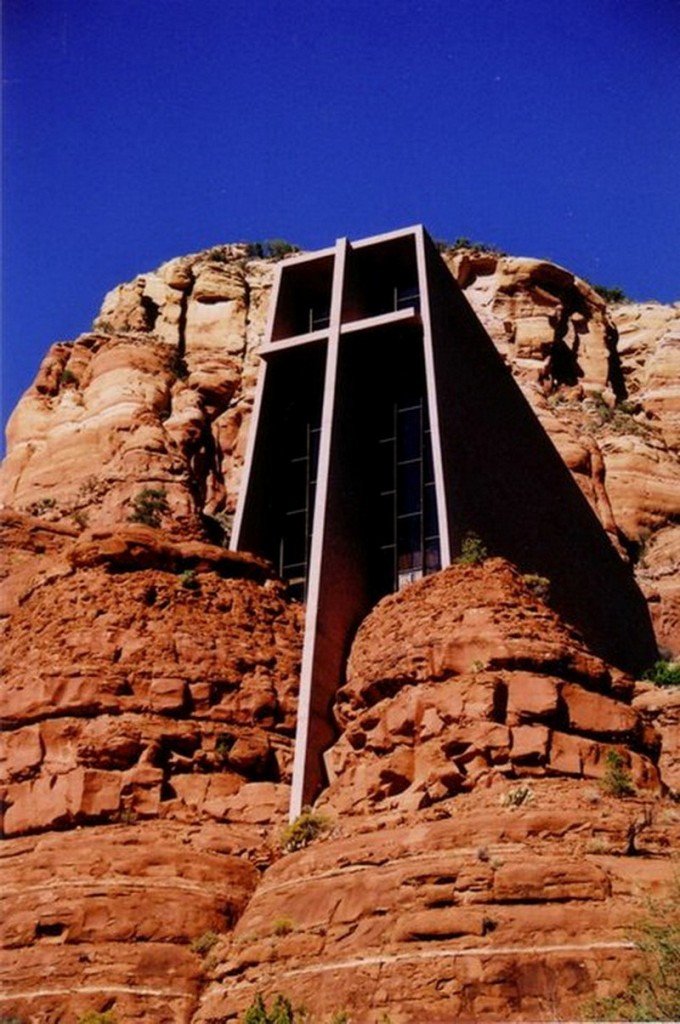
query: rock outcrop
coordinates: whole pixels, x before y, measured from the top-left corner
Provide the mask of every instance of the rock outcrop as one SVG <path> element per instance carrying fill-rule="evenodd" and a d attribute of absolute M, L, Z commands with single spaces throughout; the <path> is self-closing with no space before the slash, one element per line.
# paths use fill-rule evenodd
<path fill-rule="evenodd" d="M 654 791 L 659 785 L 655 762 L 659 740 L 630 706 L 631 681 L 593 656 L 530 589 L 520 575 L 500 559 L 489 559 L 481 565 L 453 566 L 381 601 L 359 630 L 349 659 L 346 684 L 338 693 L 335 712 L 344 734 L 325 756 L 331 784 L 321 799 L 345 814 L 385 805 L 393 809 L 418 809 L 503 778 L 539 777 L 543 774 L 602 780 L 612 751 L 624 760 L 637 787 Z"/>
<path fill-rule="evenodd" d="M 327 755 L 331 783 L 316 804 L 328 823 L 327 838 L 281 859 L 269 869 L 232 934 L 217 949 L 212 979 L 203 992 L 196 1021 L 205 1024 L 237 1019 L 259 992 L 285 992 L 294 1004 L 312 1007 L 319 1020 L 346 1011 L 350 1019 L 378 1023 L 386 1015 L 397 1024 L 424 1020 L 547 1020 L 578 1017 L 589 998 L 616 993 L 637 964 L 628 926 L 644 913 L 644 894 L 663 894 L 674 875 L 670 853 L 680 838 L 680 812 L 663 797 L 656 763 L 660 740 L 651 720 L 632 704 L 633 682 L 591 655 L 509 565 L 493 559 L 481 565 L 455 566 L 382 600 L 359 629 L 350 657 L 347 682 L 334 705 L 342 735 Z M 648 688 L 648 705 L 664 703 L 656 687 Z"/>
<path fill-rule="evenodd" d="M 201 937 L 232 927 L 259 881 L 258 867 L 273 859 L 272 832 L 282 827 L 287 812 L 301 640 L 301 606 L 287 603 L 283 585 L 272 579 L 267 563 L 203 543 L 174 541 L 149 527 L 130 525 L 73 536 L 73 531 L 15 514 L 4 517 L 9 544 L 6 589 L 12 600 L 2 627 L 4 841 L 2 858 L 6 959 L 2 988 L 5 1000 L 38 1021 L 54 1021 L 114 1002 L 120 1020 L 189 1021 L 202 978 Z"/>
<path fill-rule="evenodd" d="M 8 507 L 80 529 L 109 526 L 136 517 L 136 501 L 148 489 L 163 494 L 162 526 L 176 537 L 219 540 L 228 529 L 237 498 L 274 262 L 252 257 L 247 245 L 227 245 L 172 261 L 110 292 L 90 333 L 51 348 L 34 383 L 16 408 L 8 427 L 8 455 L 0 476 L 0 500 Z M 443 256 L 620 553 L 636 562 L 636 576 L 649 602 L 660 645 L 670 653 L 680 654 L 680 594 L 676 570 L 680 553 L 680 465 L 677 458 L 680 415 L 680 308 L 652 303 L 608 306 L 592 287 L 568 271 L 548 262 L 454 249 Z"/>
<path fill-rule="evenodd" d="M 1 853 L 4 953 L 0 1015 L 49 1024 L 112 1008 L 119 1023 L 200 1024 L 237 1021 L 259 991 L 309 1005 L 318 1020 L 346 1009 L 355 1021 L 512 1020 L 577 1015 L 586 999 L 618 990 L 637 961 L 626 927 L 642 913 L 645 899 L 668 888 L 680 814 L 668 796 L 679 791 L 678 692 L 634 681 L 597 658 L 541 598 L 548 581 L 523 577 L 500 559 L 448 569 L 383 600 L 360 627 L 334 711 L 338 738 L 326 755 L 330 783 L 315 809 L 329 821 L 324 838 L 286 855 L 278 842 L 288 808 L 303 612 L 263 560 L 224 550 L 239 483 L 273 266 L 235 244 L 175 260 L 110 292 L 90 333 L 53 347 L 8 424 L 9 453 L 0 475 L 4 553 L 1 594 L 4 842 Z M 587 283 L 546 262 L 457 250 L 444 256 L 615 545 L 633 561 L 663 648 L 680 653 L 678 403 L 678 308 L 651 304 L 608 307 Z"/>

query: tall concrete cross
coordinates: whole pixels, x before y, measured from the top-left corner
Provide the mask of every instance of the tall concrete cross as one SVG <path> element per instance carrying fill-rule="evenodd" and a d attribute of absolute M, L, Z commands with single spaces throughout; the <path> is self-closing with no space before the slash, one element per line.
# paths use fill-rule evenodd
<path fill-rule="evenodd" d="M 595 649 L 624 668 L 651 662 L 655 648 L 646 604 L 596 518 L 421 225 L 351 243 L 343 237 L 331 248 L 286 259 L 277 266 L 241 489 L 231 547 L 265 555 L 305 586 L 306 614 L 293 775 L 291 818 L 314 799 L 326 778 L 323 755 L 336 736 L 331 706 L 343 678 L 349 647 L 357 627 L 379 597 L 399 584 L 399 529 L 393 528 L 395 575 L 388 579 L 378 556 L 375 524 L 380 502 L 390 498 L 379 486 L 379 408 L 406 388 L 422 396 L 427 435 L 420 448 L 420 530 L 423 537 L 424 491 L 430 493 L 439 556 L 429 564 L 424 548 L 415 575 L 449 564 L 467 531 L 479 533 L 490 550 L 508 558 L 525 571 L 549 576 L 553 604 L 583 631 Z M 286 510 L 286 497 L 292 477 L 305 470 L 308 505 Z M 285 532 L 298 519 L 308 550 L 280 558 L 282 547 L 300 545 Z M 300 451 L 300 424 L 314 424 L 314 450 Z M 431 480 L 423 490 L 424 464 L 431 456 Z"/>

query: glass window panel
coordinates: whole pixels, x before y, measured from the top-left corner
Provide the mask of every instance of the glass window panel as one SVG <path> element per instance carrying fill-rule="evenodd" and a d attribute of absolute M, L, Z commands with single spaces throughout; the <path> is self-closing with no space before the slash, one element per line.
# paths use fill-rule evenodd
<path fill-rule="evenodd" d="M 421 512 L 421 461 L 416 461 L 397 466 L 397 510 L 399 515 L 417 513 Z"/>
<path fill-rule="evenodd" d="M 293 564 L 286 564 L 284 567 L 286 576 L 290 581 L 300 577 L 304 577 L 306 569 L 306 563 L 297 563 Z"/>
<path fill-rule="evenodd" d="M 284 519 L 283 550 L 282 562 L 284 566 L 293 564 L 304 563 L 306 556 L 307 539 L 306 534 L 306 515 L 304 511 L 287 514 Z"/>
<path fill-rule="evenodd" d="M 439 532 L 438 525 L 436 505 L 436 494 L 434 484 L 429 484 L 425 486 L 424 495 L 424 536 L 429 537 L 438 536 Z"/>
<path fill-rule="evenodd" d="M 397 567 L 399 575 L 405 571 L 413 572 L 421 569 L 422 565 L 422 552 L 419 550 L 415 551 L 399 551 Z"/>
<path fill-rule="evenodd" d="M 411 286 L 402 286 L 395 289 L 395 307 L 397 310 L 411 307 L 419 308 L 419 291 L 417 285 Z"/>
<path fill-rule="evenodd" d="M 307 448 L 307 425 L 295 420 L 286 424 L 284 428 L 289 435 L 288 450 L 289 459 L 306 458 L 308 453 Z"/>
<path fill-rule="evenodd" d="M 395 539 L 395 499 L 393 494 L 388 494 L 379 496 L 378 513 L 378 534 L 380 546 L 393 544 Z"/>
<path fill-rule="evenodd" d="M 317 475 L 320 437 L 320 428 L 310 430 L 309 435 L 309 447 L 310 475 L 311 479 L 315 480 Z"/>
<path fill-rule="evenodd" d="M 380 584 L 381 588 L 390 591 L 394 589 L 396 582 L 395 551 L 394 545 L 380 549 L 379 554 L 379 562 Z"/>
<path fill-rule="evenodd" d="M 412 408 L 397 411 L 397 455 L 398 461 L 419 458 L 421 454 L 421 413 L 420 408 Z"/>
<path fill-rule="evenodd" d="M 307 459 L 302 460 L 295 460 L 290 463 L 287 469 L 285 482 L 284 511 L 288 512 L 305 508 L 306 502 L 307 480 Z"/>
<path fill-rule="evenodd" d="M 291 598 L 298 601 L 303 602 L 305 598 L 305 581 L 303 579 L 293 582 L 289 582 L 288 587 L 288 593 Z"/>
<path fill-rule="evenodd" d="M 310 330 L 314 331 L 328 327 L 330 320 L 330 311 L 328 306 L 320 305 L 310 308 Z"/>
<path fill-rule="evenodd" d="M 431 573 L 439 570 L 441 566 L 439 540 L 437 539 L 429 539 L 425 545 L 425 564 L 426 572 Z"/>
<path fill-rule="evenodd" d="M 384 441 L 378 444 L 378 488 L 380 492 L 390 491 L 394 490 L 395 483 L 394 464 L 395 455 L 394 442 Z"/>
<path fill-rule="evenodd" d="M 421 544 L 421 517 L 418 515 L 411 515 L 397 519 L 397 545 L 399 553 L 399 565 L 402 565 L 401 558 L 402 554 L 418 553 L 418 557 L 420 560 Z"/>
<path fill-rule="evenodd" d="M 425 434 L 423 444 L 423 465 L 424 479 L 426 483 L 434 480 L 434 472 L 432 456 L 431 436 L 430 436 L 429 432 Z"/>

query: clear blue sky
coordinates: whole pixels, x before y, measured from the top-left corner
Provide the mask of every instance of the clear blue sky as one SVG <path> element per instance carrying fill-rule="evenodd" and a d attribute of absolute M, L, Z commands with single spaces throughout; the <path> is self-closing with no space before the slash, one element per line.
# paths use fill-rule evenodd
<path fill-rule="evenodd" d="M 175 255 L 225 241 L 283 237 L 309 248 L 422 221 L 436 237 L 466 236 L 495 243 L 511 253 L 550 258 L 599 283 L 622 286 L 633 298 L 680 298 L 678 247 L 680 220 L 680 4 L 675 0 L 225 0 L 4 0 L 4 418 L 32 377 L 49 343 L 86 331 L 107 289 Z"/>

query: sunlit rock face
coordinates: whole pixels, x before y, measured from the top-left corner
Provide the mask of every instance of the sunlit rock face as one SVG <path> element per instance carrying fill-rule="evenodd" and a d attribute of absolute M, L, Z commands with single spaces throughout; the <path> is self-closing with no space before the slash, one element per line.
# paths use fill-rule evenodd
<path fill-rule="evenodd" d="M 77 527 L 108 525 L 135 517 L 138 496 L 146 490 L 162 491 L 166 505 L 162 526 L 179 537 L 219 536 L 235 509 L 275 260 L 251 258 L 248 245 L 227 245 L 173 260 L 110 291 L 90 332 L 69 343 L 57 343 L 47 354 L 34 383 L 17 406 L 8 426 L 8 455 L 0 475 L 0 500 L 8 507 L 37 514 L 44 519 Z M 457 249 L 442 254 L 619 552 L 634 561 L 637 578 L 648 599 L 658 638 L 663 649 L 680 654 L 680 593 L 675 570 L 679 557 L 680 465 L 677 457 L 680 414 L 680 308 L 653 303 L 607 306 L 591 286 L 568 271 L 545 261 Z"/>
<path fill-rule="evenodd" d="M 212 979 L 202 992 L 196 1020 L 204 1024 L 238 1018 L 260 993 L 283 992 L 324 1018 L 341 1012 L 365 1021 L 479 1020 L 576 1019 L 592 993 L 618 992 L 636 963 L 626 939 L 626 922 L 642 912 L 638 900 L 642 891 L 663 892 L 674 870 L 667 854 L 680 837 L 680 817 L 663 793 L 677 784 L 677 765 L 669 751 L 677 748 L 677 710 L 672 695 L 645 684 L 636 690 L 632 680 L 595 657 L 534 591 L 536 580 L 523 578 L 507 562 L 491 558 L 478 565 L 455 565 L 383 599 L 362 623 L 350 653 L 346 682 L 334 702 L 339 738 L 326 754 L 330 784 L 316 802 L 327 829 L 310 847 L 285 856 L 270 868 L 231 935 L 219 944 Z M 631 796 L 613 795 L 612 756 L 623 771 Z"/>
<path fill-rule="evenodd" d="M 1 886 L 5 900 L 3 938 L 8 947 L 1 988 L 15 1011 L 39 1022 L 74 1018 L 114 1000 L 118 1020 L 189 1021 L 202 980 L 201 950 L 190 947 L 204 934 L 231 929 L 257 885 L 260 867 L 273 859 L 273 837 L 286 821 L 295 724 L 302 621 L 300 605 L 287 603 L 284 587 L 260 560 L 195 541 L 177 541 L 150 527 L 129 524 L 82 533 L 13 513 L 3 515 L 6 602 L 2 612 L 2 716 L 5 729 L 1 783 L 4 802 Z"/>
<path fill-rule="evenodd" d="M 110 292 L 90 333 L 53 346 L 9 422 L 9 454 L 1 470 L 3 553 L 1 598 L 4 842 L 2 850 L 5 960 L 2 1013 L 45 1024 L 111 1008 L 119 1020 L 196 1024 L 237 1021 L 257 994 L 283 992 L 322 1019 L 345 1009 L 362 1022 L 575 1017 L 589 997 L 616 992 L 634 965 L 627 924 L 668 887 L 680 816 L 669 795 L 679 788 L 678 692 L 634 681 L 597 658 L 542 597 L 545 581 L 528 581 L 500 559 L 444 571 L 383 600 L 360 627 L 332 714 L 338 736 L 326 755 L 329 784 L 317 801 L 330 826 L 309 848 L 284 855 L 279 840 L 287 815 L 304 611 L 258 558 L 229 554 L 223 545 L 238 491 L 274 264 L 234 244 L 172 261 Z M 458 250 L 443 255 L 620 553 L 633 561 L 663 648 L 680 652 L 677 308 L 650 304 L 607 307 L 585 281 L 545 262 Z M 617 798 L 603 788 L 611 752 L 616 752 L 636 794 Z"/>

